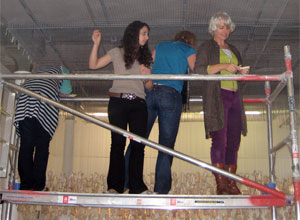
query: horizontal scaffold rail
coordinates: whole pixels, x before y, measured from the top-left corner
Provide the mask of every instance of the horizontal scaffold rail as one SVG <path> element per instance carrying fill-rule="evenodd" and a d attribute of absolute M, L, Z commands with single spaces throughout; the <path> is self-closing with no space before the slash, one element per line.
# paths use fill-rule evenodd
<path fill-rule="evenodd" d="M 130 79 L 137 80 L 180 80 L 199 81 L 197 80 L 208 81 L 229 81 L 227 80 L 234 81 L 281 81 L 285 79 L 291 75 L 284 73 L 276 75 L 254 75 L 250 74 L 246 75 L 210 75 L 188 74 L 190 75 L 184 74 L 161 74 L 139 75 L 131 75 L 107 74 L 100 73 L 98 74 L 54 74 L 32 74 L 29 72 L 21 71 L 23 72 L 18 71 L 17 73 L 11 74 L 4 74 L 0 75 L 4 79 L 33 79 L 37 78 L 40 79 L 58 79 L 81 80 L 126 80 Z"/>
<path fill-rule="evenodd" d="M 222 209 L 245 208 L 261 208 L 273 206 L 287 206 L 292 205 L 291 202 L 269 195 L 239 195 L 235 196 L 199 195 L 159 195 L 155 194 L 151 195 L 137 194 L 97 194 L 81 193 L 59 192 L 44 192 L 15 190 L 1 190 L 2 200 L 5 202 L 20 204 L 35 205 L 70 206 L 90 207 L 109 208 L 128 208 L 159 209 L 175 210 L 176 209 Z"/>
<path fill-rule="evenodd" d="M 109 98 L 96 98 L 78 97 L 61 97 L 60 99 L 61 101 L 76 102 L 108 102 L 109 100 Z M 266 99 L 264 98 L 260 98 L 256 99 L 243 99 L 243 102 L 246 103 L 265 103 L 266 101 Z M 203 102 L 203 101 L 202 97 L 198 98 L 190 98 L 189 97 L 188 102 L 195 103 L 199 103 Z"/>

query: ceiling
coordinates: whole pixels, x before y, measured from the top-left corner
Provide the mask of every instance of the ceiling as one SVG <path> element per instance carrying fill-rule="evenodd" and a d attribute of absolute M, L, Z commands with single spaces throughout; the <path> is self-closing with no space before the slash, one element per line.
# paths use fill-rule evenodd
<path fill-rule="evenodd" d="M 35 63 L 40 65 L 63 64 L 69 68 L 72 73 L 88 73 L 88 59 L 92 44 L 91 35 L 94 28 L 100 29 L 102 33 L 102 43 L 100 49 L 100 56 L 113 47 L 118 46 L 126 26 L 134 20 L 140 20 L 149 24 L 151 30 L 149 44 L 151 49 L 159 42 L 170 40 L 179 30 L 188 30 L 194 32 L 197 37 L 197 46 L 210 37 L 207 30 L 210 17 L 217 11 L 226 11 L 236 24 L 236 31 L 231 34 L 229 41 L 238 48 L 244 60 L 244 65 L 251 66 L 251 73 L 261 75 L 279 74 L 285 71 L 283 47 L 290 44 L 293 61 L 294 82 L 296 94 L 299 94 L 299 43 L 300 15 L 299 0 L 164 0 L 53 0 L 49 1 L 43 0 L 1 0 L 1 63 L 11 71 L 22 70 L 29 70 L 30 63 Z M 112 81 L 92 81 L 72 80 L 73 91 L 80 97 L 105 97 Z M 264 82 L 249 82 L 246 97 L 264 96 Z M 201 88 L 198 81 L 194 81 L 189 84 L 191 97 L 201 97 Z M 112 64 L 105 68 L 92 73 L 112 72 Z M 277 83 L 272 83 L 273 89 Z"/>

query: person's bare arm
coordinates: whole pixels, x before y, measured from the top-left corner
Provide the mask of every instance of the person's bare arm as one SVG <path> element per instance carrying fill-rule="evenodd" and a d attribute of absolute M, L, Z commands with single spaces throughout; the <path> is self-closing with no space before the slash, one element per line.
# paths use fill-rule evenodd
<path fill-rule="evenodd" d="M 152 80 L 146 80 L 145 84 L 144 82 L 145 88 L 149 91 L 151 91 L 153 87 L 153 83 Z"/>
<path fill-rule="evenodd" d="M 193 71 L 195 66 L 196 58 L 196 54 L 193 54 L 189 56 L 188 59 L 188 63 L 191 70 Z"/>
<path fill-rule="evenodd" d="M 103 67 L 107 65 L 111 62 L 111 58 L 109 54 L 105 54 L 105 55 L 99 58 L 98 57 L 98 51 L 101 41 L 101 32 L 98 30 L 94 30 L 92 37 L 92 39 L 94 43 L 90 54 L 89 61 L 89 69 L 98 69 Z"/>
<path fill-rule="evenodd" d="M 156 51 L 155 48 L 152 52 L 152 56 L 153 62 L 154 64 L 155 59 Z"/>
<path fill-rule="evenodd" d="M 239 67 L 237 65 L 233 64 L 217 64 L 213 65 L 209 65 L 209 74 L 214 74 L 221 71 L 222 70 L 226 70 L 234 74 L 239 70 Z"/>
<path fill-rule="evenodd" d="M 151 73 L 151 69 L 144 66 L 145 65 L 140 65 L 140 73 L 143 75 L 150 75 Z M 153 83 L 152 80 L 142 80 L 143 83 L 145 87 L 148 91 L 151 91 L 153 87 Z"/>

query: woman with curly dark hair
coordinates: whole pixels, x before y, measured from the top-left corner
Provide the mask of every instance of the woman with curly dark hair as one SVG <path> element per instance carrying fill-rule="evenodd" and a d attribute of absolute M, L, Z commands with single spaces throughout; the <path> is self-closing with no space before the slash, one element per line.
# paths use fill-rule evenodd
<path fill-rule="evenodd" d="M 89 69 L 99 69 L 107 65 L 112 62 L 116 74 L 132 75 L 143 74 L 151 74 L 150 66 L 152 63 L 152 57 L 151 52 L 148 47 L 149 32 L 150 28 L 147 24 L 139 21 L 135 21 L 128 25 L 125 31 L 121 42 L 121 46 L 113 48 L 102 57 L 98 58 L 98 51 L 101 40 L 101 32 L 98 30 L 94 30 L 92 37 L 94 43 L 89 60 Z M 112 86 L 109 90 L 109 94 L 110 98 L 108 106 L 108 112 L 109 122 L 114 125 L 126 130 L 129 123 L 129 131 L 143 137 L 146 135 L 147 121 L 148 114 L 145 99 L 145 88 L 150 91 L 153 86 L 152 81 L 148 80 L 113 80 Z M 111 146 L 109 170 L 107 180 L 108 189 L 106 193 L 123 193 L 124 187 L 125 170 L 124 151 L 126 142 L 126 138 L 119 134 L 111 131 L 111 137 L 112 141 Z M 132 149 L 129 161 L 129 193 L 137 194 L 149 192 L 143 180 L 144 145 L 131 140 L 130 143 Z"/>

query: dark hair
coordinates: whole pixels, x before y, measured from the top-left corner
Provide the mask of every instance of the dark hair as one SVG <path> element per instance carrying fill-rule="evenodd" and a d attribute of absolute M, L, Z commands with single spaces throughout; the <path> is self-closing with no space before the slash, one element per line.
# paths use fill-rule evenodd
<path fill-rule="evenodd" d="M 195 34 L 189 31 L 181 31 L 177 33 L 174 38 L 174 41 L 180 41 L 186 43 L 191 46 L 195 46 L 196 41 L 196 37 Z"/>
<path fill-rule="evenodd" d="M 131 23 L 130 23 L 125 30 L 123 37 L 121 41 L 121 45 L 120 47 L 124 49 L 124 56 L 125 66 L 128 70 L 132 65 L 136 59 L 140 64 L 144 64 L 146 67 L 150 67 L 153 61 L 151 52 L 148 46 L 148 40 L 147 42 L 144 46 L 140 46 L 139 43 L 139 38 L 140 30 L 144 27 L 146 26 L 150 32 L 150 28 L 147 24 L 140 21 L 135 21 Z"/>

